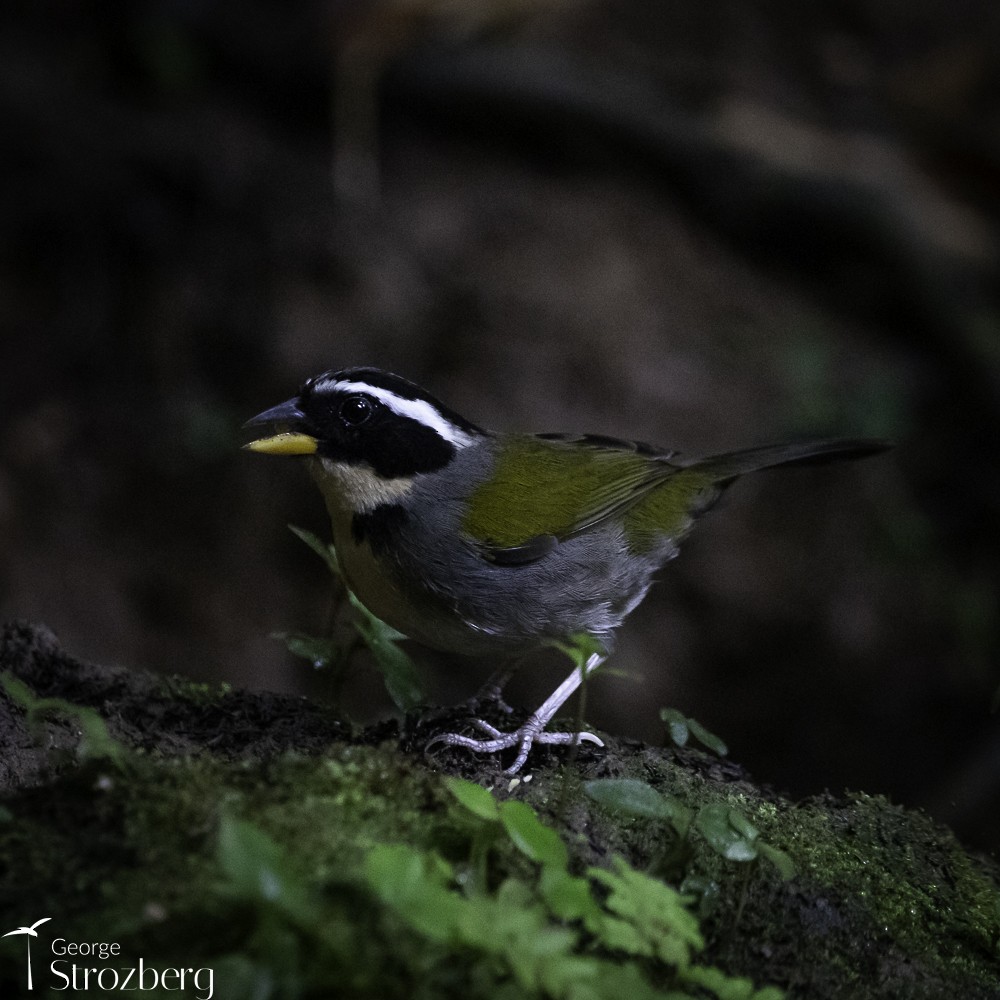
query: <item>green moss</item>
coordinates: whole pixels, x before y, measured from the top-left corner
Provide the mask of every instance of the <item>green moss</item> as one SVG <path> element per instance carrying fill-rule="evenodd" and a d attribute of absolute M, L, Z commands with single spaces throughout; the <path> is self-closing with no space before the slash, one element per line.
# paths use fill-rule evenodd
<path fill-rule="evenodd" d="M 850 893 L 855 902 L 870 913 L 875 924 L 916 954 L 934 956 L 944 969 L 961 958 L 954 945 L 955 933 L 974 950 L 999 957 L 998 888 L 981 867 L 975 865 L 950 833 L 934 824 L 924 815 L 895 806 L 882 798 L 855 793 L 843 807 L 822 803 L 792 811 L 786 828 L 791 837 L 791 846 L 817 883 Z M 952 933 L 941 934 L 946 923 Z"/>
<path fill-rule="evenodd" d="M 909 966 L 915 978 L 907 996 L 935 998 L 939 982 L 962 983 L 976 995 L 1000 996 L 1000 890 L 990 866 L 972 859 L 950 833 L 919 813 L 897 807 L 880 797 L 854 793 L 842 802 L 822 797 L 797 804 L 769 796 L 743 781 L 722 786 L 699 769 L 678 767 L 662 760 L 651 765 L 648 755 L 633 772 L 693 811 L 723 805 L 736 810 L 759 830 L 761 839 L 788 854 L 797 871 L 787 890 L 778 884 L 779 874 L 756 862 L 742 875 L 695 837 L 686 837 L 683 852 L 677 849 L 676 836 L 665 821 L 635 819 L 621 822 L 622 829 L 634 831 L 629 847 L 652 859 L 660 859 L 675 878 L 694 875 L 719 889 L 713 920 L 721 952 L 738 959 L 746 951 L 732 939 L 723 914 L 736 912 L 745 932 L 769 941 L 781 938 L 788 921 L 787 892 L 811 899 L 805 916 L 816 921 L 817 934 L 799 943 L 799 962 L 835 971 L 839 996 L 870 996 L 874 963 L 859 961 L 857 953 L 841 951 L 840 935 L 848 930 L 857 942 L 879 942 L 890 966 Z"/>
<path fill-rule="evenodd" d="M 477 778 L 497 788 L 457 799 L 435 768 L 453 759 L 404 753 L 395 742 L 374 746 L 340 739 L 337 724 L 305 701 L 245 693 L 164 691 L 141 679 L 127 711 L 117 706 L 123 676 L 84 675 L 71 663 L 65 668 L 90 711 L 35 712 L 39 747 L 67 745 L 67 725 L 98 711 L 120 752 L 108 757 L 60 751 L 37 770 L 38 749 L 26 756 L 26 772 L 38 785 L 9 794 L 0 806 L 0 921 L 12 927 L 51 914 L 50 939 L 120 941 L 124 955 L 216 969 L 219 996 L 326 997 L 388 998 L 461 996 L 465 1000 L 522 996 L 518 982 L 565 990 L 582 974 L 597 976 L 605 992 L 702 988 L 748 996 L 755 983 L 779 982 L 791 997 L 932 1000 L 948 994 L 978 1000 L 1000 996 L 996 873 L 922 815 L 865 795 L 793 804 L 750 783 L 738 766 L 692 749 L 659 750 L 610 742 L 601 754 L 553 755 L 566 768 L 539 763 L 526 780 L 501 780 L 488 762 Z M 657 886 L 676 888 L 698 923 L 700 969 L 683 981 L 657 962 L 681 952 L 637 935 L 643 905 L 661 906 L 666 928 L 682 926 L 678 898 Z M 584 794 L 595 773 L 651 785 L 648 801 L 677 800 L 679 807 L 641 817 L 615 815 Z M 417 872 L 417 890 L 406 913 L 394 908 L 395 889 L 372 880 L 380 859 Z M 731 836 L 788 852 L 796 873 L 789 881 L 765 855 L 740 862 L 725 857 Z M 15 727 L 15 748 L 31 742 L 25 720 L 33 702 L 0 703 Z M 154 720 L 186 718 L 162 737 L 163 752 L 140 752 L 152 729 L 141 712 Z M 515 976 L 516 952 L 492 939 L 489 929 L 502 926 L 533 955 Z M 0 983 L 23 976 L 22 953 L 0 946 Z M 427 899 L 452 921 L 427 930 Z M 551 943 L 560 956 L 552 963 L 538 951 L 539 942 Z M 707 828 L 692 819 L 706 811 L 722 826 Z M 423 747 L 427 737 L 418 731 L 401 742 Z M 519 926 L 515 916 L 521 904 L 530 927 Z M 479 930 L 462 928 L 474 910 Z M 175 748 L 197 746 L 203 750 L 178 756 Z M 633 920 L 632 931 L 609 919 Z M 643 954 L 619 955 L 625 944 Z"/>

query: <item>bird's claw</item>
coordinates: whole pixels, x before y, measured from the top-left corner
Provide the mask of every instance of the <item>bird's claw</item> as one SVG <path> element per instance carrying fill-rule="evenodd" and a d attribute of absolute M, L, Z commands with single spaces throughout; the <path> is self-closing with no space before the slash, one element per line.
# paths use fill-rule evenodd
<path fill-rule="evenodd" d="M 437 744 L 465 749 L 479 753 L 494 753 L 516 747 L 517 751 L 514 762 L 502 772 L 507 775 L 514 775 L 522 768 L 534 743 L 557 745 L 578 745 L 582 742 L 590 742 L 601 747 L 605 746 L 598 737 L 588 732 L 566 733 L 548 733 L 545 728 L 559 709 L 587 676 L 603 662 L 605 653 L 593 651 L 582 668 L 576 668 L 569 675 L 519 729 L 506 734 L 480 718 L 474 720 L 475 726 L 486 735 L 487 739 L 479 739 L 455 733 L 437 735 L 426 745 L 425 752 Z M 492 687 L 499 693 L 507 672 L 497 673 L 487 686 L 487 690 Z"/>
<path fill-rule="evenodd" d="M 439 734 L 429 741 L 425 748 L 425 753 L 437 745 L 462 748 L 477 753 L 496 753 L 517 746 L 517 754 L 512 764 L 502 772 L 507 775 L 514 775 L 522 769 L 533 744 L 568 745 L 590 742 L 602 748 L 605 744 L 595 735 L 589 732 L 564 733 L 543 731 L 541 721 L 536 717 L 532 717 L 523 726 L 512 732 L 504 733 L 481 719 L 473 720 L 475 726 L 489 738 L 479 739 L 456 733 Z"/>

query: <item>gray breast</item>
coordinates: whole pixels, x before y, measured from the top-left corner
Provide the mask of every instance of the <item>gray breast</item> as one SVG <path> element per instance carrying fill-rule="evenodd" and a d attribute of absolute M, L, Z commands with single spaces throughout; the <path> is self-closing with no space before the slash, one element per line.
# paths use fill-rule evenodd
<path fill-rule="evenodd" d="M 585 630 L 607 638 L 648 591 L 653 572 L 670 554 L 658 551 L 642 557 L 630 552 L 621 526 L 613 520 L 581 535 L 555 545 L 538 560 L 516 565 L 499 565 L 486 559 L 461 529 L 468 491 L 488 472 L 492 459 L 488 450 L 477 448 L 464 450 L 445 474 L 419 478 L 404 504 L 406 516 L 390 549 L 375 557 L 397 597 L 385 618 L 401 631 L 429 645 L 464 652 L 486 651 L 499 648 L 518 650 L 534 647 L 544 640 Z M 399 606 L 398 596 L 404 592 L 410 595 L 406 611 Z"/>

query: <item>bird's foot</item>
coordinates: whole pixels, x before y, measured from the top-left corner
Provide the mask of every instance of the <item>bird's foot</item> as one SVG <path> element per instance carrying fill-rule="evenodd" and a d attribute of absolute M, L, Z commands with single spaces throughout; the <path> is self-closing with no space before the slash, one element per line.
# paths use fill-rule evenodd
<path fill-rule="evenodd" d="M 517 753 L 513 763 L 502 773 L 513 776 L 522 768 L 534 743 L 556 745 L 578 745 L 584 741 L 603 747 L 603 742 L 590 732 L 564 733 L 546 733 L 545 728 L 562 705 L 579 686 L 585 677 L 603 662 L 604 654 L 594 651 L 584 664 L 573 671 L 519 729 L 506 734 L 479 718 L 473 722 L 489 738 L 477 739 L 455 733 L 442 734 L 435 737 L 427 744 L 425 751 L 438 744 L 466 749 L 478 753 L 494 753 L 516 747 Z M 502 688 L 504 674 L 499 674 L 490 680 Z"/>
<path fill-rule="evenodd" d="M 486 734 L 488 738 L 478 739 L 456 733 L 441 734 L 433 738 L 425 748 L 425 752 L 437 745 L 463 748 L 477 753 L 496 753 L 516 746 L 517 754 L 512 764 L 502 772 L 507 775 L 514 775 L 521 770 L 526 761 L 531 748 L 535 743 L 554 745 L 577 745 L 583 742 L 590 742 L 600 747 L 605 745 L 596 735 L 588 732 L 565 733 L 544 731 L 544 721 L 534 714 L 523 726 L 512 732 L 504 733 L 481 719 L 473 720 L 476 727 Z"/>

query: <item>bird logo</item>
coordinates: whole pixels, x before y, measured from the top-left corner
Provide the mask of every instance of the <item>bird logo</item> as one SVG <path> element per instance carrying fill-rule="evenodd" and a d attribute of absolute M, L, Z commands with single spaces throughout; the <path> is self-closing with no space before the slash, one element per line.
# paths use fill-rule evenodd
<path fill-rule="evenodd" d="M 31 959 L 30 948 L 30 939 L 33 937 L 38 937 L 37 928 L 52 918 L 46 917 L 37 921 L 29 927 L 23 926 L 2 935 L 4 937 L 22 935 L 26 937 L 28 953 L 28 966 L 27 987 L 29 991 L 33 990 Z"/>

